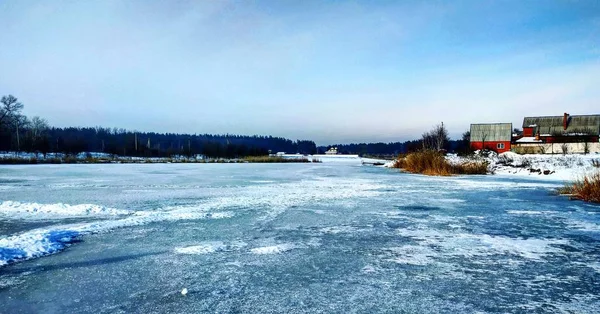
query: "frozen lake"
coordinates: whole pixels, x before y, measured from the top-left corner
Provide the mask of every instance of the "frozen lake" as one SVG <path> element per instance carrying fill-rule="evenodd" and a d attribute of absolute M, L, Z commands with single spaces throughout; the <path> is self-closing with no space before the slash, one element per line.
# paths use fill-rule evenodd
<path fill-rule="evenodd" d="M 403 174 L 391 169 L 360 166 L 356 163 L 324 164 L 165 164 L 0 166 L 0 266 L 0 312 L 92 313 L 299 312 L 381 312 L 436 313 L 559 312 L 596 313 L 600 307 L 600 207 L 551 195 L 551 190 L 563 183 L 492 176 L 438 178 Z M 189 291 L 185 296 L 180 293 L 184 287 Z"/>

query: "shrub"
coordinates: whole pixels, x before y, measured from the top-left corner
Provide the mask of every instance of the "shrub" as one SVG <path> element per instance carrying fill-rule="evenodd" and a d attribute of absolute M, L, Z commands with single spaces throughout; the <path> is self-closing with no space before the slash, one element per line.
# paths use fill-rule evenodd
<path fill-rule="evenodd" d="M 52 158 L 46 159 L 46 162 L 52 164 L 61 164 L 62 162 L 61 158 L 54 157 Z"/>
<path fill-rule="evenodd" d="M 467 162 L 457 165 L 453 165 L 453 169 L 456 175 L 457 174 L 465 174 L 469 175 L 482 174 L 487 174 L 488 172 L 488 163 L 486 162 Z"/>
<path fill-rule="evenodd" d="M 571 195 L 573 198 L 582 200 L 588 202 L 600 203 L 600 171 L 589 175 L 584 176 L 583 179 L 577 180 L 570 184 L 568 184 L 564 187 L 558 189 L 558 193 L 561 194 Z"/>
<path fill-rule="evenodd" d="M 9 157 L 5 158 L 0 158 L 0 164 L 14 164 L 12 165 L 21 164 L 36 164 L 38 163 L 38 159 L 34 157 L 28 158 L 22 158 Z"/>
<path fill-rule="evenodd" d="M 457 174 L 487 174 L 488 162 L 470 161 L 457 164 L 450 164 L 443 155 L 436 151 L 428 150 L 412 153 L 403 158 L 400 158 L 395 161 L 393 167 L 402 169 L 409 172 L 430 175 L 447 176 Z"/>
<path fill-rule="evenodd" d="M 71 164 L 74 164 L 78 162 L 77 157 L 73 156 L 65 156 L 63 160 L 62 159 L 63 163 Z"/>

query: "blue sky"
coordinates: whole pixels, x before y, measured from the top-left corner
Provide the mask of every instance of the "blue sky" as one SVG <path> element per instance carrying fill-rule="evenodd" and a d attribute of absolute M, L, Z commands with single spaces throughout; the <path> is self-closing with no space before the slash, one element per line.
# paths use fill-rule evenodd
<path fill-rule="evenodd" d="M 319 144 L 408 140 L 418 137 L 433 125 L 443 121 L 453 137 L 457 137 L 473 123 L 511 122 L 520 127 L 523 116 L 600 113 L 600 1 L 216 1 L 34 1 L 0 0 L 0 94 L 14 94 L 24 103 L 27 116 L 40 115 L 56 126 L 106 126 L 160 132 L 261 134 L 314 140 Z"/>

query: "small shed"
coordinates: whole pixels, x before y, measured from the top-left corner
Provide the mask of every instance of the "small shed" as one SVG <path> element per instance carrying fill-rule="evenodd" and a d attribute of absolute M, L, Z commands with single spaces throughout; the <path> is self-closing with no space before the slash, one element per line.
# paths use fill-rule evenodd
<path fill-rule="evenodd" d="M 470 131 L 470 145 L 471 149 L 475 150 L 488 149 L 500 153 L 510 151 L 511 147 L 512 133 L 512 123 L 492 123 L 488 124 L 471 124 Z"/>

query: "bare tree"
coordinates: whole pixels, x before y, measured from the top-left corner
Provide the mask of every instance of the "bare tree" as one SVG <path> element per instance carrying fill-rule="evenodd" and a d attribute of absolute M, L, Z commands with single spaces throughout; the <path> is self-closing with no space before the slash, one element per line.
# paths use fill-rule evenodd
<path fill-rule="evenodd" d="M 584 155 L 585 154 L 589 154 L 590 150 L 590 145 L 588 141 L 586 139 L 583 144 Z"/>
<path fill-rule="evenodd" d="M 468 154 L 472 152 L 471 148 L 470 141 L 471 136 L 470 131 L 465 131 L 462 135 L 462 142 L 461 146 L 462 146 L 463 153 Z"/>
<path fill-rule="evenodd" d="M 434 135 L 430 132 L 424 132 L 422 136 L 422 142 L 423 150 L 431 150 L 435 149 L 435 142 Z"/>
<path fill-rule="evenodd" d="M 39 117 L 40 116 L 34 116 L 29 123 L 29 130 L 28 135 L 31 148 L 31 151 L 42 151 L 42 153 L 47 150 L 45 146 L 48 146 L 46 142 L 45 134 L 49 127 L 47 120 Z"/>
<path fill-rule="evenodd" d="M 49 127 L 49 125 L 46 119 L 40 118 L 39 116 L 35 116 L 31 119 L 30 126 L 31 134 L 34 140 L 36 140 L 40 138 L 43 134 Z"/>
<path fill-rule="evenodd" d="M 562 145 L 561 143 L 561 148 L 563 155 L 566 155 L 568 152 L 568 145 L 567 143 L 563 143 Z"/>
<path fill-rule="evenodd" d="M 488 134 L 484 131 L 481 132 L 482 149 L 480 150 L 484 151 L 486 149 L 485 147 L 485 143 L 488 136 Z"/>
<path fill-rule="evenodd" d="M 17 98 L 11 95 L 3 96 L 0 100 L 2 106 L 0 109 L 0 127 L 4 123 L 10 124 L 10 120 L 11 120 L 17 116 L 23 108 L 23 105 L 19 102 L 18 102 Z"/>
<path fill-rule="evenodd" d="M 444 149 L 449 140 L 448 133 L 443 123 L 442 123 L 433 127 L 433 129 L 428 132 L 426 132 L 422 135 L 422 139 L 423 149 L 436 150 L 438 151 Z"/>
<path fill-rule="evenodd" d="M 26 116 L 22 115 L 16 115 L 11 118 L 14 123 L 16 140 L 17 144 L 17 151 L 19 152 L 21 149 L 20 130 L 29 127 L 30 123 Z"/>
<path fill-rule="evenodd" d="M 539 144 L 538 147 L 538 151 L 542 154 L 546 154 L 547 149 L 545 145 L 543 144 Z"/>
<path fill-rule="evenodd" d="M 433 132 L 435 136 L 435 139 L 436 147 L 438 151 L 444 149 L 449 141 L 449 138 L 448 133 L 443 123 L 443 121 L 441 124 L 434 127 Z"/>

